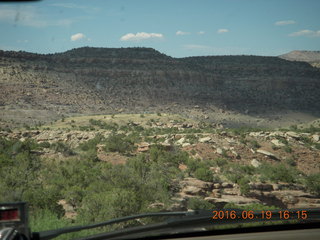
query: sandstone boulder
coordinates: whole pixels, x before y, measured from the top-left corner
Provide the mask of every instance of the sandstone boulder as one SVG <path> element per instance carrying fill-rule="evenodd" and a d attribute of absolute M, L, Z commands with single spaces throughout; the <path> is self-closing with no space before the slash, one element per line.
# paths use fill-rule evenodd
<path fill-rule="evenodd" d="M 296 139 L 299 139 L 300 137 L 300 135 L 298 133 L 291 131 L 287 132 L 286 131 L 286 136 Z"/>
<path fill-rule="evenodd" d="M 180 182 L 181 187 L 190 186 L 192 186 L 203 189 L 206 191 L 211 191 L 213 187 L 213 183 L 209 182 L 207 182 L 194 178 L 193 178 L 189 177 L 191 178 L 186 178 L 181 181 Z"/>
<path fill-rule="evenodd" d="M 182 147 L 186 147 L 192 145 L 189 143 L 184 143 L 183 142 Z"/>
<path fill-rule="evenodd" d="M 185 142 L 185 138 L 183 137 L 179 139 L 176 143 L 176 144 L 181 145 Z"/>
<path fill-rule="evenodd" d="M 316 134 L 314 135 L 312 135 L 312 141 L 317 142 L 319 142 L 320 140 L 320 136 Z"/>
<path fill-rule="evenodd" d="M 137 151 L 140 152 L 145 152 L 149 151 L 150 148 L 150 144 L 146 142 L 143 142 L 139 144 L 138 145 Z"/>
<path fill-rule="evenodd" d="M 273 139 L 272 141 L 271 139 L 271 143 L 278 147 L 282 147 L 286 145 L 282 143 L 277 139 Z"/>
<path fill-rule="evenodd" d="M 257 159 L 253 159 L 251 162 L 251 165 L 256 168 L 260 167 L 261 165 L 261 164 Z"/>
<path fill-rule="evenodd" d="M 262 149 L 258 149 L 257 152 L 266 156 L 273 159 L 278 160 L 280 159 L 277 157 L 272 153 Z"/>
<path fill-rule="evenodd" d="M 200 138 L 199 141 L 201 143 L 206 143 L 211 141 L 211 137 L 202 137 L 204 138 Z"/>
<path fill-rule="evenodd" d="M 223 154 L 223 150 L 221 148 L 217 148 L 216 151 L 216 153 L 221 154 L 219 155 Z"/>

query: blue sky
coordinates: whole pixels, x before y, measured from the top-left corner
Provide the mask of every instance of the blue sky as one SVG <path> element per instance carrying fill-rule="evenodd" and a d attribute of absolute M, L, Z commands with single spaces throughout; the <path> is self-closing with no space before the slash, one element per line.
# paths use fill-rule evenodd
<path fill-rule="evenodd" d="M 243 54 L 276 56 L 294 50 L 320 50 L 320 1 L 316 0 L 121 0 L 45 0 L 32 3 L 0 3 L 0 49 L 7 50 L 20 50 L 39 53 L 49 53 L 62 52 L 70 49 L 84 46 L 103 47 L 151 47 L 173 57 L 212 55 L 236 55 Z"/>

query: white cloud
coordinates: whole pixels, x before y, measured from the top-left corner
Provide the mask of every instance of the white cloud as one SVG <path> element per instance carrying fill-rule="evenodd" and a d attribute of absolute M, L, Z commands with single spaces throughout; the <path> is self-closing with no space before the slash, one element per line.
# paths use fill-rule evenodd
<path fill-rule="evenodd" d="M 204 31 L 200 31 L 196 34 L 201 35 L 205 34 L 205 32 Z"/>
<path fill-rule="evenodd" d="M 227 29 L 220 29 L 216 32 L 220 34 L 229 32 L 229 30 Z"/>
<path fill-rule="evenodd" d="M 188 35 L 191 33 L 189 32 L 185 32 L 178 30 L 176 33 L 176 35 Z"/>
<path fill-rule="evenodd" d="M 79 33 L 75 34 L 70 37 L 71 41 L 76 41 L 86 38 L 86 36 L 82 33 Z"/>
<path fill-rule="evenodd" d="M 291 37 L 303 36 L 312 37 L 320 37 L 320 30 L 316 31 L 305 29 L 306 30 L 301 30 L 297 32 L 294 32 L 288 35 Z"/>
<path fill-rule="evenodd" d="M 275 25 L 277 26 L 281 26 L 293 24 L 297 23 L 293 20 L 282 20 L 284 21 L 279 21 L 275 22 Z"/>
<path fill-rule="evenodd" d="M 126 34 L 119 39 L 122 41 L 138 41 L 150 39 L 160 39 L 164 38 L 163 34 L 159 33 L 153 33 L 139 32 L 135 34 L 131 33 Z"/>

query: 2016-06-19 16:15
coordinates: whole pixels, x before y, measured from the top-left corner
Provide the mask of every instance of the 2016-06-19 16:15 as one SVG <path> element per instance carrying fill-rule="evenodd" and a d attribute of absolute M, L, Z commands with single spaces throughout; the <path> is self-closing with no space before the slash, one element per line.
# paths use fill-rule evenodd
<path fill-rule="evenodd" d="M 215 210 L 214 212 L 213 210 L 213 215 L 212 219 L 214 220 L 231 219 L 266 219 L 268 220 L 273 218 L 271 217 L 275 217 L 274 214 L 275 212 L 268 210 L 262 210 L 258 212 L 244 210 L 240 213 L 234 210 L 228 211 L 230 210 Z M 293 211 L 285 210 L 281 210 L 276 213 L 278 219 L 307 219 L 308 215 L 306 210 Z"/>

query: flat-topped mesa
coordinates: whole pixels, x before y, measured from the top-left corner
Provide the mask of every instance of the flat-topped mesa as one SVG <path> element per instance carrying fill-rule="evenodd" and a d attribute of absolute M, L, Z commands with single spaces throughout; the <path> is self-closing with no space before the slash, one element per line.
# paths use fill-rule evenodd
<path fill-rule="evenodd" d="M 4 106 L 20 104 L 31 106 L 35 109 L 55 110 L 54 106 L 58 106 L 60 112 L 85 113 L 83 112 L 99 113 L 103 111 L 112 112 L 116 109 L 123 109 L 130 112 L 140 109 L 146 110 L 151 108 L 155 111 L 168 108 L 172 110 L 182 112 L 197 105 L 206 110 L 210 106 L 242 112 L 259 113 L 267 111 L 282 110 L 316 111 L 320 109 L 320 70 L 311 66 L 307 63 L 289 61 L 276 57 L 246 56 L 214 56 L 202 57 L 174 58 L 161 53 L 151 48 L 101 48 L 83 47 L 62 53 L 48 54 L 37 54 L 24 52 L 0 51 L 0 104 Z"/>
<path fill-rule="evenodd" d="M 88 57 L 106 58 L 115 57 L 120 58 L 143 59 L 170 59 L 171 57 L 161 53 L 158 51 L 152 48 L 139 47 L 127 48 L 106 48 L 86 47 L 80 47 L 82 48 L 77 48 L 61 53 L 56 54 L 58 55 L 70 57 Z"/>

